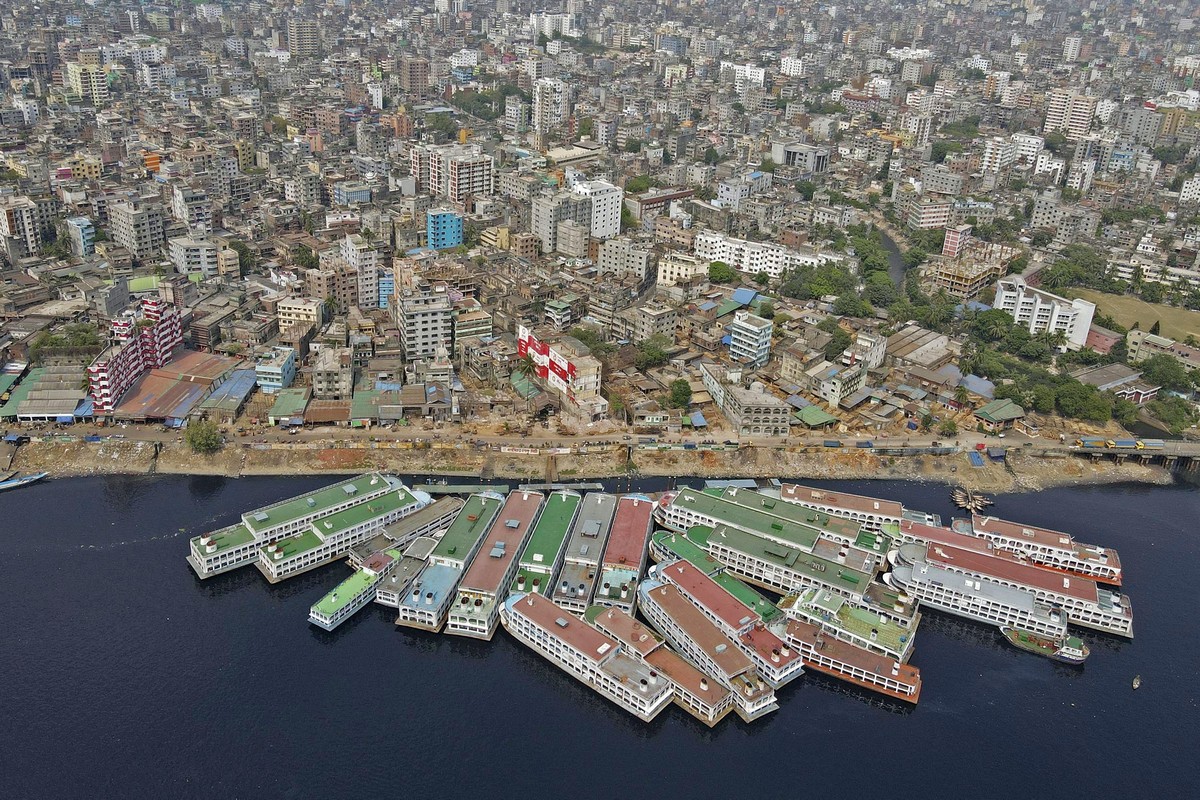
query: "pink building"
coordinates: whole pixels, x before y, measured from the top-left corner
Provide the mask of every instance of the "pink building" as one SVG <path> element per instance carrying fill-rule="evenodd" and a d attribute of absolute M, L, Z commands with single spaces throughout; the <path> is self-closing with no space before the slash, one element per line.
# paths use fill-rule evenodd
<path fill-rule="evenodd" d="M 94 402 L 94 411 L 97 416 L 112 413 L 122 396 L 144 372 L 163 366 L 171 360 L 172 352 L 183 344 L 180 314 L 174 306 L 159 299 L 143 299 L 139 308 L 113 320 L 110 334 L 111 346 L 99 355 L 88 368 L 89 392 Z"/>

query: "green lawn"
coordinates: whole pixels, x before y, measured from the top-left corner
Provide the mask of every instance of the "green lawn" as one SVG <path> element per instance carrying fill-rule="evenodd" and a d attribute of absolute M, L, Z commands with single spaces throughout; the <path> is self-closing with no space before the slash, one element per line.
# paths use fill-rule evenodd
<path fill-rule="evenodd" d="M 1123 326 L 1130 328 L 1138 321 L 1142 330 L 1149 330 L 1156 320 L 1161 323 L 1161 334 L 1171 339 L 1182 340 L 1189 334 L 1200 337 L 1200 312 L 1167 306 L 1147 303 L 1135 297 L 1109 294 L 1089 289 L 1069 289 L 1062 292 L 1069 297 L 1078 297 L 1097 304 L 1098 312 L 1112 317 Z"/>

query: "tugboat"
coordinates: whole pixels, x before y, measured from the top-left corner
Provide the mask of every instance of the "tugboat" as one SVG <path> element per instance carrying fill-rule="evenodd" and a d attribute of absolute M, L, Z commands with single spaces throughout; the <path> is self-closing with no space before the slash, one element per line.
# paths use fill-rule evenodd
<path fill-rule="evenodd" d="M 1082 664 L 1090 654 L 1089 648 L 1077 637 L 1071 636 L 1055 638 L 1007 626 L 1001 626 L 1000 630 L 1009 642 L 1020 649 L 1066 663 L 1076 665 Z"/>

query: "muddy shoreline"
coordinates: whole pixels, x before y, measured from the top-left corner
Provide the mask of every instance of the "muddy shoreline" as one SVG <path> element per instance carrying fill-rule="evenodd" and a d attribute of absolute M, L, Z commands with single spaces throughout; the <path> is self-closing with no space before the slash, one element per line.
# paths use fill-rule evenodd
<path fill-rule="evenodd" d="M 784 478 L 824 480 L 908 480 L 960 485 L 984 492 L 1003 493 L 1040 490 L 1054 486 L 1135 482 L 1163 485 L 1176 480 L 1164 467 L 1071 457 L 1057 457 L 1010 450 L 1007 463 L 989 461 L 982 467 L 972 467 L 966 452 L 937 455 L 884 456 L 862 451 L 824 451 L 817 449 L 744 448 L 724 451 L 670 450 L 634 450 L 630 461 L 625 447 L 604 448 L 598 452 L 549 455 L 488 451 L 473 448 L 399 449 L 317 443 L 305 446 L 231 447 L 211 456 L 196 455 L 180 445 L 110 440 L 99 443 L 67 442 L 34 442 L 19 447 L 9 468 L 23 472 L 48 471 L 55 477 L 118 474 L 172 474 L 229 476 L 341 474 L 372 470 L 433 477 L 486 478 L 565 482 L 631 476 L 738 478 Z"/>

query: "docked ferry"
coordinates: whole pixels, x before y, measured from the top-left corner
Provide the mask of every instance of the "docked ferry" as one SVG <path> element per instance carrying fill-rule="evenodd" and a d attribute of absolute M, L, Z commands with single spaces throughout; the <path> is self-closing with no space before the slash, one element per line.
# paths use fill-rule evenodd
<path fill-rule="evenodd" d="M 313 522 L 364 504 L 402 488 L 403 484 L 396 477 L 379 473 L 367 473 L 299 496 L 244 513 L 238 523 L 190 539 L 188 562 L 199 578 L 204 579 L 259 561 L 260 549 L 289 536 L 308 530 Z"/>
<path fill-rule="evenodd" d="M 1032 591 L 1001 583 L 988 578 L 963 575 L 926 560 L 924 551 L 916 545 L 905 545 L 891 555 L 892 570 L 884 575 L 884 582 L 903 593 L 915 598 L 923 605 L 990 625 L 1009 626 L 1060 639 L 1066 636 L 1066 616 L 1062 611 L 1038 600 Z"/>
<path fill-rule="evenodd" d="M 556 605 L 550 600 L 536 593 L 514 593 L 501 605 L 500 618 L 506 630 L 515 638 L 574 678 L 626 711 L 647 722 L 652 720 L 671 703 L 674 696 L 672 684 L 660 678 L 658 672 L 642 660 L 626 653 L 620 642 Z"/>
<path fill-rule="evenodd" d="M 994 517 L 975 514 L 969 519 L 954 519 L 951 527 L 957 532 L 977 537 L 991 542 L 999 549 L 1018 554 L 1041 566 L 1076 575 L 1104 583 L 1119 586 L 1122 581 L 1122 568 L 1118 553 L 1113 549 L 1078 543 L 1069 534 L 1040 527 L 1013 522 Z"/>
<path fill-rule="evenodd" d="M 863 688 L 906 702 L 917 704 L 921 689 L 920 671 L 915 667 L 851 644 L 827 633 L 820 626 L 792 618 L 788 624 L 785 636 L 787 642 L 797 650 L 802 661 L 808 667 Z"/>

